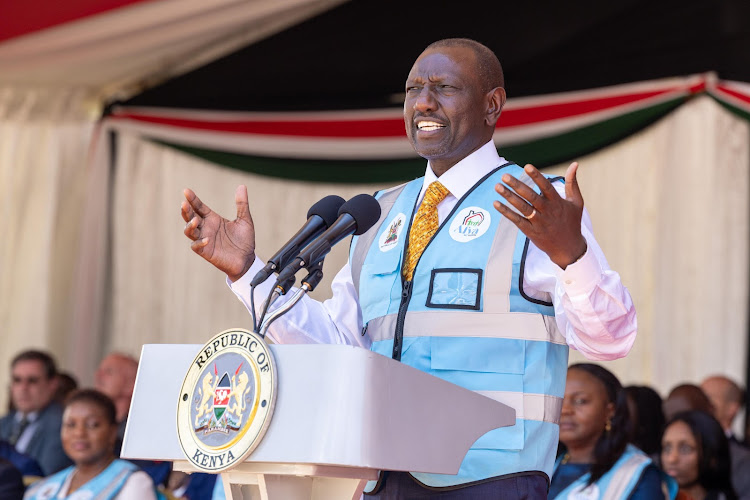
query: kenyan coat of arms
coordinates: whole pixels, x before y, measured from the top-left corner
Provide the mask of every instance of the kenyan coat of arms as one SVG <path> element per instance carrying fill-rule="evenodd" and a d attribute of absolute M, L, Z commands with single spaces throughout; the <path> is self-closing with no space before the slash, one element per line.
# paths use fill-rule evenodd
<path fill-rule="evenodd" d="M 242 462 L 260 442 L 268 426 L 275 405 L 276 385 L 276 374 L 272 353 L 260 335 L 241 329 L 232 329 L 220 333 L 210 340 L 201 350 L 193 361 L 181 388 L 177 414 L 178 437 L 188 460 L 198 469 L 208 472 L 219 472 L 227 470 Z"/>

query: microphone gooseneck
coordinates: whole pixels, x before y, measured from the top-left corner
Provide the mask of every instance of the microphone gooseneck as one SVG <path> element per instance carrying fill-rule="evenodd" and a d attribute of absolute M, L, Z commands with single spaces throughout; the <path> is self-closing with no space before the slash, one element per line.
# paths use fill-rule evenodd
<path fill-rule="evenodd" d="M 263 269 L 259 271 L 251 281 L 250 286 L 255 287 L 266 280 L 274 272 L 287 266 L 297 255 L 299 251 L 333 224 L 337 219 L 340 207 L 344 205 L 344 200 L 340 196 L 329 195 L 316 202 L 308 211 L 307 220 L 300 230 L 269 259 Z"/>
<path fill-rule="evenodd" d="M 367 231 L 376 223 L 380 216 L 380 205 L 371 195 L 361 194 L 352 198 L 341 206 L 339 210 L 339 217 L 328 229 L 302 249 L 298 256 L 279 273 L 279 282 L 286 282 L 302 268 L 309 268 L 324 258 L 331 250 L 333 245 L 352 234 L 358 235 Z"/>

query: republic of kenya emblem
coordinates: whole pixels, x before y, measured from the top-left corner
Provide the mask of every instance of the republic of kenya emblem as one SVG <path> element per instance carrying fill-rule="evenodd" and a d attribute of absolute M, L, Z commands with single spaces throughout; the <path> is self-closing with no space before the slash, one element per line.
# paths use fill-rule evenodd
<path fill-rule="evenodd" d="M 275 404 L 276 390 L 276 373 L 272 353 L 262 338 L 257 334 L 241 329 L 231 329 L 216 335 L 205 345 L 194 359 L 185 377 L 180 393 L 177 411 L 177 425 L 179 441 L 188 460 L 200 470 L 214 473 L 227 470 L 241 463 L 258 445 L 269 425 Z"/>

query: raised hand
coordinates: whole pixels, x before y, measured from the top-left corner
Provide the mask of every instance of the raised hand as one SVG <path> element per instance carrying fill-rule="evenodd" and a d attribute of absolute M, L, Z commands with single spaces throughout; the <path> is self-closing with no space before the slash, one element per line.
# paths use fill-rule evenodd
<path fill-rule="evenodd" d="M 181 205 L 181 214 L 186 223 L 184 234 L 193 241 L 191 249 L 227 275 L 231 281 L 235 281 L 244 275 L 255 260 L 255 239 L 254 226 L 250 213 L 246 186 L 242 185 L 236 189 L 235 198 L 237 217 L 233 222 L 222 217 L 201 201 L 191 189 L 184 189 L 185 200 Z"/>
<path fill-rule="evenodd" d="M 541 190 L 539 194 L 525 184 L 508 174 L 503 175 L 501 179 L 508 186 L 498 183 L 495 188 L 496 192 L 505 198 L 518 212 L 513 210 L 499 201 L 494 201 L 494 207 L 518 227 L 538 248 L 546 253 L 554 263 L 563 269 L 575 262 L 586 252 L 587 245 L 581 231 L 581 225 L 584 203 L 576 177 L 578 162 L 573 162 L 565 174 L 565 198 L 561 197 L 549 181 L 536 168 L 528 163 L 523 169 Z"/>

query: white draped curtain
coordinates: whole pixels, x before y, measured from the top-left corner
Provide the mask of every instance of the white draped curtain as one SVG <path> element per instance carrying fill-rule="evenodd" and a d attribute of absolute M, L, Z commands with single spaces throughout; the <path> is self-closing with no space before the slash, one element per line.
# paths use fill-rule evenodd
<path fill-rule="evenodd" d="M 0 330 L 3 336 L 3 348 L 0 352 L 0 386 L 7 387 L 9 361 L 19 351 L 30 348 L 48 349 L 58 358 L 65 369 L 78 371 L 69 361 L 71 339 L 75 334 L 71 329 L 75 298 L 74 279 L 77 256 L 81 242 L 81 222 L 89 172 L 86 167 L 87 154 L 95 119 L 87 114 L 88 93 L 79 89 L 58 90 L 0 87 L 0 220 L 2 224 L 0 243 Z"/>

